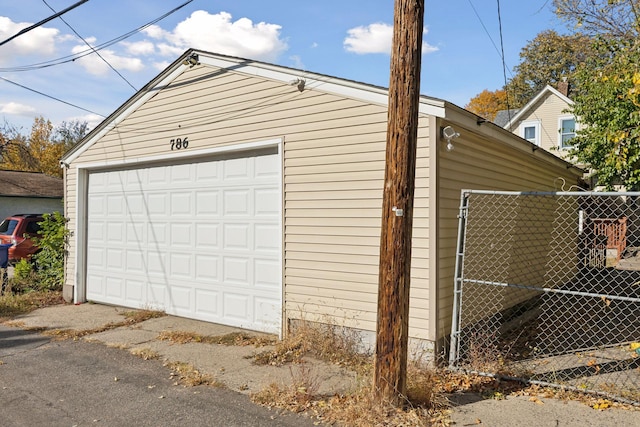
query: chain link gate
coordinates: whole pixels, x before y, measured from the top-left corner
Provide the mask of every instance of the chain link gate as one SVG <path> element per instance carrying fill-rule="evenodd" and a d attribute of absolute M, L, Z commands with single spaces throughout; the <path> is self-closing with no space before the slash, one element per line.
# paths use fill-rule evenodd
<path fill-rule="evenodd" d="M 475 191 L 463 190 L 461 199 L 450 356 L 450 367 L 533 383 L 598 393 L 623 401 L 640 403 L 640 257 L 640 193 L 555 192 L 551 193 Z"/>

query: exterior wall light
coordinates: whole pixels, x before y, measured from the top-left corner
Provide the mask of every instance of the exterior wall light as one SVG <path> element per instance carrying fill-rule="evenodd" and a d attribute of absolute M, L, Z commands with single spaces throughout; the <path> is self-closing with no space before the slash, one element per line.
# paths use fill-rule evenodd
<path fill-rule="evenodd" d="M 454 128 L 450 126 L 445 127 L 441 129 L 441 134 L 443 138 L 447 141 L 446 148 L 447 151 L 451 151 L 455 148 L 452 142 L 452 139 L 458 138 L 460 135 Z"/>

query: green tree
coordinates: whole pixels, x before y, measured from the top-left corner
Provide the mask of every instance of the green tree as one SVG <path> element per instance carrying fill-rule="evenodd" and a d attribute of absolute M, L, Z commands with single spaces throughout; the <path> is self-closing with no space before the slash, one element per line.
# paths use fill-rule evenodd
<path fill-rule="evenodd" d="M 638 22 L 640 10 L 640 0 L 554 0 L 553 5 L 557 16 L 566 22 L 573 31 L 589 35 L 601 35 L 606 34 L 616 37 L 638 37 L 639 33 Z"/>
<path fill-rule="evenodd" d="M 547 30 L 540 33 L 522 49 L 520 55 L 521 61 L 515 68 L 515 74 L 505 87 L 508 94 L 511 108 L 517 108 L 523 106 L 548 84 L 556 88 L 559 81 L 568 80 L 570 88 L 576 85 L 573 76 L 577 67 L 593 55 L 590 37 L 581 34 L 561 35 L 552 30 Z"/>
<path fill-rule="evenodd" d="M 600 184 L 610 189 L 617 184 L 624 184 L 628 190 L 640 190 L 640 40 L 624 38 L 616 40 L 601 38 L 593 45 L 599 54 L 591 57 L 575 74 L 578 89 L 574 97 L 573 113 L 578 117 L 582 126 L 574 139 L 575 143 L 572 153 L 578 161 L 588 164 L 594 170 Z"/>

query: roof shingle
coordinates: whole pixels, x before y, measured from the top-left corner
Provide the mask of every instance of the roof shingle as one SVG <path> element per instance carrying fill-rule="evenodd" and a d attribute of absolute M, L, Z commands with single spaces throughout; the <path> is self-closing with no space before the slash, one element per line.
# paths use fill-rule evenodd
<path fill-rule="evenodd" d="M 7 170 L 0 170 L 0 196 L 21 197 L 56 198 L 63 198 L 63 179 L 49 176 L 42 173 Z"/>

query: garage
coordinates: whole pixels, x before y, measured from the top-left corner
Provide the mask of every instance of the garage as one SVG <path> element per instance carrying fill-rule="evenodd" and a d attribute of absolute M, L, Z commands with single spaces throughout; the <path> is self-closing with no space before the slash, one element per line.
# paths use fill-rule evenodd
<path fill-rule="evenodd" d="M 87 184 L 86 298 L 92 301 L 130 307 L 162 310 L 169 314 L 268 332 L 279 332 L 282 294 L 281 265 L 281 232 L 280 155 L 272 150 L 231 155 L 203 160 L 153 164 L 129 168 L 89 171 Z"/>

